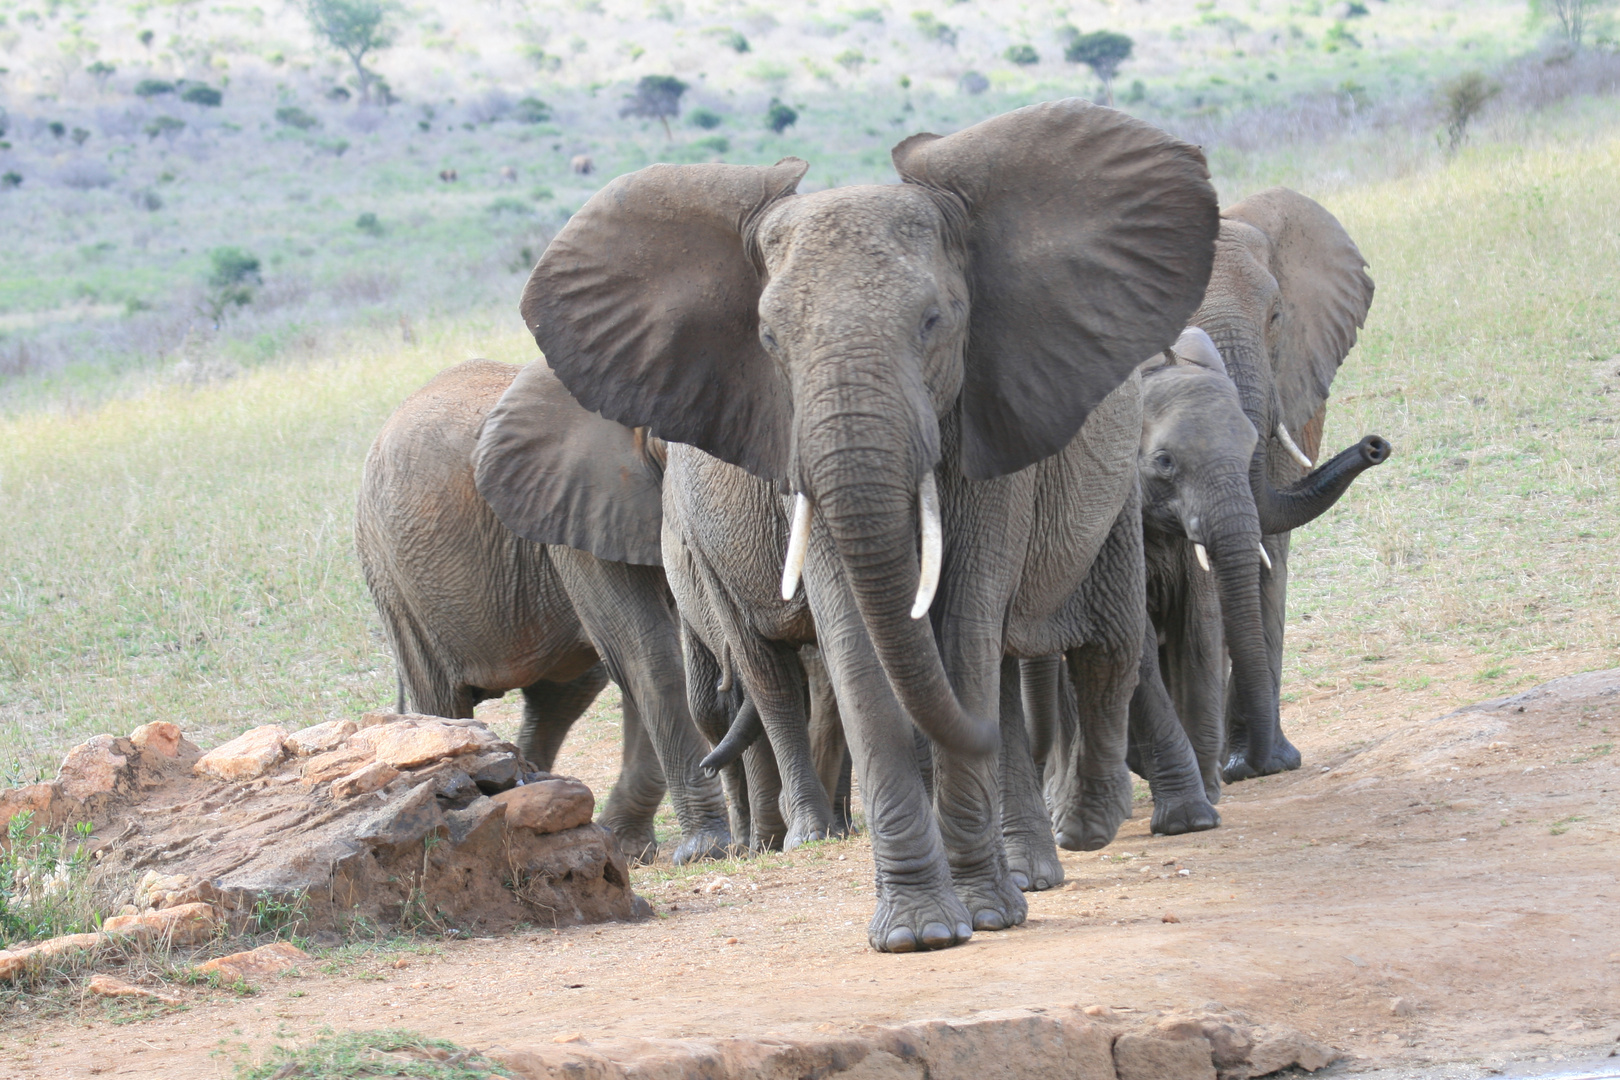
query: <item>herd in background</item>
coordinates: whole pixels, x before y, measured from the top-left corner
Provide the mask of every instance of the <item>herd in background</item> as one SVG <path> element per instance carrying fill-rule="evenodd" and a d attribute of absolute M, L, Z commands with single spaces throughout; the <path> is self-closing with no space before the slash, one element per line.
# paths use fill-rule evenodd
<path fill-rule="evenodd" d="M 475 359 L 439 374 L 392 415 L 366 459 L 356 530 L 361 563 L 398 663 L 403 710 L 467 718 L 480 700 L 523 691 L 522 751 L 543 769 L 609 678 L 623 691 L 623 768 L 600 817 L 631 856 L 655 857 L 654 812 L 667 790 L 681 831 L 674 862 L 799 844 L 847 831 L 852 773 L 871 835 L 877 884 L 869 942 L 883 952 L 941 948 L 1024 921 L 1024 893 L 1063 881 L 1057 849 L 1101 849 L 1132 811 L 1131 769 L 1150 783 L 1155 834 L 1216 828 L 1221 785 L 1300 766 L 1278 716 L 1290 531 L 1316 518 L 1391 448 L 1372 435 L 1316 466 L 1329 384 L 1363 323 L 1374 293 L 1359 250 L 1328 211 L 1297 192 L 1273 188 L 1220 212 L 1200 151 L 1118 111 L 1074 99 L 1022 108 L 945 137 L 913 135 L 893 151 L 902 184 L 795 193 L 807 165 L 654 165 L 611 181 L 555 237 L 529 278 L 520 308 L 545 357 L 521 368 Z"/>

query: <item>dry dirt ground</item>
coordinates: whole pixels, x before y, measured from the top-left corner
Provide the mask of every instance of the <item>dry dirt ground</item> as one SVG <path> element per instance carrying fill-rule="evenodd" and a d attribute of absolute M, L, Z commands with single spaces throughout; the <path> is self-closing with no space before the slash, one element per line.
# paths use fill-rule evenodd
<path fill-rule="evenodd" d="M 869 844 L 861 837 L 699 871 L 646 868 L 636 882 L 658 913 L 645 923 L 547 929 L 312 965 L 242 997 L 217 989 L 177 987 L 186 1004 L 145 1015 L 95 1002 L 0 1017 L 0 1077 L 230 1077 L 235 1059 L 322 1029 L 404 1027 L 480 1049 L 624 1035 L 681 1036 L 845 1030 L 862 1023 L 958 1016 L 997 1007 L 1098 1003 L 1139 1015 L 1218 1002 L 1261 1021 L 1288 1024 L 1344 1052 L 1333 1074 L 1481 1076 L 1492 1070 L 1572 1068 L 1620 1049 L 1620 753 L 1620 669 L 1570 678 L 1494 703 L 1412 721 L 1377 693 L 1290 705 L 1287 721 L 1306 755 L 1305 769 L 1228 788 L 1218 831 L 1162 840 L 1148 836 L 1145 806 L 1104 853 L 1064 854 L 1068 884 L 1031 898 L 1028 924 L 942 953 L 880 956 L 864 944 L 872 894 Z M 614 764 L 611 725 L 599 719 L 558 764 L 604 789 Z"/>

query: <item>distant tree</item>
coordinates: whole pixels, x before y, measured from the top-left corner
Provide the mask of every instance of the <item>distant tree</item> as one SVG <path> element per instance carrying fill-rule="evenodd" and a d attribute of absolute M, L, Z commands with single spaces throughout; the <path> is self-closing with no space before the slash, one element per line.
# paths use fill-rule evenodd
<path fill-rule="evenodd" d="M 139 41 L 146 49 L 150 50 L 155 37 L 154 31 L 150 29 L 143 29 L 137 36 Z"/>
<path fill-rule="evenodd" d="M 296 106 L 282 106 L 276 110 L 274 115 L 277 122 L 283 125 L 306 131 L 320 125 L 320 120 Z"/>
<path fill-rule="evenodd" d="M 149 139 L 154 140 L 160 135 L 164 136 L 171 142 L 178 133 L 186 127 L 185 122 L 170 116 L 162 115 L 157 117 L 143 128 Z"/>
<path fill-rule="evenodd" d="M 680 112 L 680 100 L 688 88 L 687 84 L 672 76 L 649 75 L 640 79 L 634 92 L 626 97 L 626 103 L 620 110 L 620 117 L 636 117 L 659 120 L 665 131 L 667 139 L 672 139 L 669 123 L 669 118 L 678 117 Z"/>
<path fill-rule="evenodd" d="M 360 214 L 356 219 L 355 226 L 358 230 L 374 237 L 380 237 L 386 231 L 375 213 L 368 211 Z"/>
<path fill-rule="evenodd" d="M 82 147 L 91 134 L 87 129 L 80 127 L 74 127 L 71 132 L 71 137 L 76 146 Z"/>
<path fill-rule="evenodd" d="M 729 27 L 716 27 L 705 31 L 705 33 L 716 38 L 719 44 L 732 49 L 739 54 L 748 53 L 751 49 L 750 43 L 744 34 Z"/>
<path fill-rule="evenodd" d="M 101 60 L 97 60 L 86 67 L 86 71 L 95 79 L 99 91 L 105 91 L 106 84 L 112 75 L 116 73 L 116 67 Z"/>
<path fill-rule="evenodd" d="M 1032 45 L 1026 44 L 1019 44 L 1008 47 L 1004 54 L 1004 58 L 1011 63 L 1022 66 L 1033 65 L 1039 63 L 1039 55 Z"/>
<path fill-rule="evenodd" d="M 955 47 L 958 39 L 956 30 L 943 22 L 931 12 L 917 11 L 912 14 L 913 23 L 919 34 L 928 39 L 950 47 Z"/>
<path fill-rule="evenodd" d="M 535 124 L 546 122 L 552 119 L 552 113 L 549 105 L 540 99 L 531 96 L 520 99 L 516 104 L 514 110 L 514 116 L 521 122 Z"/>
<path fill-rule="evenodd" d="M 1224 13 L 1204 12 L 1200 18 L 1200 23 L 1228 36 L 1229 47 L 1236 48 L 1236 35 L 1247 32 L 1251 29 L 1250 25 L 1238 18 Z"/>
<path fill-rule="evenodd" d="M 765 120 L 766 127 L 773 132 L 780 134 L 788 127 L 797 123 L 798 115 L 796 110 L 777 99 L 773 98 L 767 108 Z"/>
<path fill-rule="evenodd" d="M 133 90 L 136 96 L 144 98 L 150 98 L 174 92 L 175 88 L 174 83 L 164 80 L 148 78 L 138 81 Z"/>
<path fill-rule="evenodd" d="M 372 85 L 379 77 L 365 65 L 366 56 L 391 46 L 396 32 L 390 22 L 401 8 L 392 0 L 306 0 L 305 13 L 317 35 L 337 50 L 345 54 L 354 66 L 362 103 L 370 103 Z"/>
<path fill-rule="evenodd" d="M 209 251 L 211 271 L 206 281 L 207 287 L 203 301 L 203 309 L 217 327 L 230 306 L 243 306 L 251 302 L 253 294 L 250 285 L 262 283 L 259 259 L 237 247 L 222 247 Z"/>
<path fill-rule="evenodd" d="M 704 107 L 700 107 L 688 113 L 688 120 L 692 125 L 705 130 L 712 130 L 720 125 L 723 121 L 723 117 L 717 111 Z"/>
<path fill-rule="evenodd" d="M 222 93 L 218 90 L 204 85 L 198 84 L 187 87 L 180 95 L 180 99 L 185 102 L 203 107 L 220 107 L 222 103 Z"/>
<path fill-rule="evenodd" d="M 1106 30 L 1074 35 L 1065 50 L 1065 58 L 1068 62 L 1083 64 L 1089 67 L 1103 84 L 1105 102 L 1109 105 L 1114 104 L 1111 85 L 1120 64 L 1131 57 L 1134 43 L 1130 37 L 1121 33 Z"/>
<path fill-rule="evenodd" d="M 958 86 L 964 92 L 970 95 L 978 95 L 984 93 L 990 87 L 990 82 L 982 73 L 971 70 L 962 74 L 958 80 Z"/>
<path fill-rule="evenodd" d="M 858 74 L 863 66 L 868 62 L 868 58 L 857 49 L 848 48 L 834 58 L 835 62 L 853 74 Z"/>
<path fill-rule="evenodd" d="M 1440 87 L 1440 103 L 1446 127 L 1447 142 L 1446 149 L 1448 154 L 1454 154 L 1465 140 L 1469 124 L 1490 100 L 1500 92 L 1501 87 L 1478 71 L 1468 71 L 1446 82 Z"/>
<path fill-rule="evenodd" d="M 1614 6 L 1615 0 L 1531 0 L 1531 14 L 1540 19 L 1552 18 L 1557 24 L 1560 32 L 1571 49 L 1580 49 L 1586 32 L 1595 17 L 1603 10 Z"/>
<path fill-rule="evenodd" d="M 53 137 L 59 140 L 65 136 L 67 132 L 65 124 L 59 121 L 50 121 L 47 127 Z"/>
<path fill-rule="evenodd" d="M 7 190 L 18 188 L 23 183 L 24 177 L 15 171 L 8 171 L 0 176 L 0 189 Z"/>

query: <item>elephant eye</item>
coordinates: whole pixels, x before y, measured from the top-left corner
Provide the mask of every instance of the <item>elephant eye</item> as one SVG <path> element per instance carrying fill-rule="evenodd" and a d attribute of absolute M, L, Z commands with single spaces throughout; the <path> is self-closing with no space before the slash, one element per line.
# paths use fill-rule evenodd
<path fill-rule="evenodd" d="M 777 349 L 777 341 L 772 331 L 767 327 L 761 327 L 760 336 L 766 348 L 773 351 Z"/>
<path fill-rule="evenodd" d="M 1169 453 L 1163 450 L 1155 452 L 1152 456 L 1152 460 L 1154 465 L 1161 473 L 1166 474 L 1173 472 L 1175 467 L 1173 459 Z"/>
<path fill-rule="evenodd" d="M 930 311 L 925 317 L 921 326 L 921 334 L 926 337 L 939 323 L 941 319 L 941 314 L 937 311 Z"/>

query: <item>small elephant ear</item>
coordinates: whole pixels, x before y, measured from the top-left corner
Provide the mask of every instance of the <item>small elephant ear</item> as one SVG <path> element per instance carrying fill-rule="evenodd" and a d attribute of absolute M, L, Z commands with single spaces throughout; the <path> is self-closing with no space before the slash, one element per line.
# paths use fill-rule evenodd
<path fill-rule="evenodd" d="M 607 560 L 644 565 L 661 565 L 661 468 L 648 455 L 644 436 L 580 406 L 545 363 L 536 361 L 523 368 L 485 418 L 473 456 L 476 488 L 507 529 L 535 543 L 568 545 Z"/>
<path fill-rule="evenodd" d="M 1015 471 L 1064 448 L 1092 410 L 1140 364 L 1172 343 L 1201 299 L 1211 270 L 1219 210 L 1202 154 L 1194 147 L 1123 113 L 1074 98 L 1018 109 L 946 137 L 916 135 L 894 148 L 894 163 L 903 180 L 955 195 L 967 208 L 966 244 L 972 300 L 961 402 L 963 471 L 978 480 Z"/>
<path fill-rule="evenodd" d="M 1224 376 L 1228 374 L 1223 358 L 1207 332 L 1198 327 L 1187 327 L 1180 335 L 1170 350 L 1177 359 L 1220 374 Z"/>
<path fill-rule="evenodd" d="M 1281 406 L 1280 418 L 1290 432 L 1299 432 L 1325 402 L 1331 382 L 1365 322 L 1374 294 L 1374 284 L 1365 271 L 1366 261 L 1339 221 L 1319 203 L 1293 190 L 1280 187 L 1261 192 L 1227 209 L 1222 216 L 1252 225 L 1270 241 L 1270 270 L 1280 289 L 1282 306 L 1275 356 L 1275 383 Z"/>
<path fill-rule="evenodd" d="M 528 279 L 520 313 L 553 370 L 583 406 L 622 424 L 647 427 L 659 438 L 690 444 L 764 478 L 777 479 L 785 473 L 792 410 L 786 382 L 759 342 L 757 306 L 763 283 L 746 247 L 751 225 L 764 209 L 793 191 L 808 165 L 790 157 L 771 167 L 727 165 L 654 165 L 615 179 L 592 197 L 551 242 Z"/>

